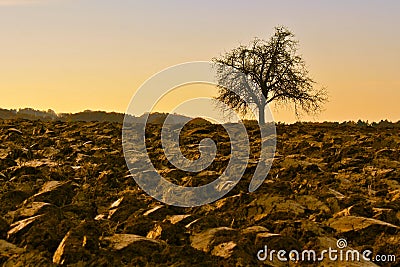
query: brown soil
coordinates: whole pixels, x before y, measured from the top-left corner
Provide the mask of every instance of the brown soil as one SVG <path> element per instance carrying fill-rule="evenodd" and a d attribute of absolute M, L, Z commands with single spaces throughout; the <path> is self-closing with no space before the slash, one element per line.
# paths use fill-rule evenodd
<path fill-rule="evenodd" d="M 336 248 L 336 239 L 345 238 L 349 248 L 361 250 L 370 249 L 375 254 L 396 255 L 397 262 L 373 263 L 382 266 L 400 266 L 400 128 L 398 124 L 389 124 L 383 127 L 338 123 L 277 125 L 277 150 L 273 166 L 264 183 L 256 192 L 248 193 L 248 186 L 255 168 L 259 150 L 258 127 L 250 122 L 247 126 L 251 143 L 251 159 L 243 178 L 227 196 L 211 204 L 193 208 L 182 208 L 164 205 L 150 197 L 137 186 L 126 166 L 122 151 L 121 124 L 90 122 L 49 122 L 18 120 L 0 120 L 0 264 L 4 266 L 50 266 L 62 264 L 72 266 L 344 266 L 342 262 L 299 262 L 259 261 L 256 253 L 266 245 L 273 250 L 310 249 L 321 251 L 329 246 Z M 150 125 L 147 130 L 149 153 L 155 166 L 163 176 L 177 184 L 192 186 L 205 184 L 216 178 L 226 167 L 230 151 L 229 138 L 222 127 L 202 121 L 185 126 L 182 136 L 182 153 L 190 159 L 200 156 L 194 144 L 207 136 L 218 142 L 218 157 L 207 170 L 192 174 L 174 169 L 160 150 L 160 125 Z M 363 262 L 354 262 L 352 266 L 377 266 Z"/>

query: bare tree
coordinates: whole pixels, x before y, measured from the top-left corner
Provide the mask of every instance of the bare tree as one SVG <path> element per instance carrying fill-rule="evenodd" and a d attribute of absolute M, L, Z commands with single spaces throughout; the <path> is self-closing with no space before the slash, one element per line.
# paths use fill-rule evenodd
<path fill-rule="evenodd" d="M 301 56 L 297 54 L 298 41 L 294 40 L 294 34 L 285 27 L 281 26 L 275 28 L 275 32 L 268 41 L 256 38 L 247 46 L 242 45 L 213 60 L 217 67 L 217 77 L 219 93 L 216 99 L 224 103 L 231 108 L 244 115 L 250 110 L 252 105 L 257 108 L 259 117 L 259 124 L 265 124 L 265 109 L 266 105 L 273 101 L 286 104 L 293 103 L 296 115 L 299 117 L 301 110 L 309 114 L 318 113 L 321 109 L 323 103 L 327 100 L 325 88 L 317 89 L 313 88 L 315 83 L 310 77 L 304 61 Z"/>

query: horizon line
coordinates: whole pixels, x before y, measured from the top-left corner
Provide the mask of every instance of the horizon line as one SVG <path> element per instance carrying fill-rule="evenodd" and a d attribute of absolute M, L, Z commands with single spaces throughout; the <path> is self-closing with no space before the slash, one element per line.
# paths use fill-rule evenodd
<path fill-rule="evenodd" d="M 170 114 L 174 115 L 187 117 L 193 119 L 198 118 L 207 119 L 201 116 L 196 116 L 196 117 L 178 113 L 172 113 L 159 111 L 149 112 L 145 112 L 140 115 L 130 114 L 124 112 L 114 111 L 96 110 L 86 109 L 81 111 L 75 112 L 62 112 L 58 113 L 52 109 L 42 110 L 36 109 L 29 107 L 19 108 L 15 108 L 9 109 L 0 107 L 0 110 L 7 111 L 11 111 L 9 112 L 16 111 L 31 110 L 36 112 L 51 113 L 55 114 L 56 116 L 69 114 L 72 115 L 87 112 L 102 112 L 108 114 L 120 114 L 125 116 L 128 115 L 139 118 L 145 114 Z M 344 120 L 332 121 L 334 120 L 315 121 L 307 120 L 309 121 L 304 121 L 300 119 L 294 122 L 274 121 L 276 123 L 292 124 L 299 123 L 346 123 L 353 122 L 355 123 L 360 122 L 368 124 L 378 123 L 383 122 L 387 122 L 395 124 L 400 123 L 400 119 L 396 121 L 393 121 L 389 119 L 382 119 L 379 121 L 372 121 L 360 119 L 356 120 Z M 256 119 L 250 119 L 242 118 L 241 121 L 259 121 Z"/>

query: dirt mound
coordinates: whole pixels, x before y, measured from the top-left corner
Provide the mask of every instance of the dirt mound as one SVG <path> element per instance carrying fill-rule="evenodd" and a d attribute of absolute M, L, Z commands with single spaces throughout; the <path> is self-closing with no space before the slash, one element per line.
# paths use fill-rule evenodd
<path fill-rule="evenodd" d="M 259 261 L 257 253 L 267 247 L 276 250 L 296 250 L 337 248 L 337 239 L 347 239 L 347 248 L 361 250 L 369 249 L 376 255 L 396 255 L 396 262 L 352 262 L 350 266 L 398 266 L 400 262 L 400 134 L 397 127 L 382 127 L 343 125 L 333 123 L 277 125 L 277 150 L 273 165 L 263 185 L 253 193 L 248 193 L 248 186 L 258 161 L 260 144 L 258 125 L 251 122 L 245 123 L 250 137 L 250 159 L 242 179 L 228 195 L 217 201 L 200 207 L 182 208 L 165 205 L 153 199 L 138 187 L 132 175 L 142 175 L 144 170 L 138 159 L 134 174 L 129 173 L 122 153 L 121 124 L 105 122 L 49 122 L 18 120 L 0 121 L 0 266 L 54 266 L 59 265 L 82 266 L 269 266 L 290 266 L 278 259 Z M 162 150 L 160 125 L 150 124 L 147 129 L 147 149 L 153 163 L 160 174 L 170 181 L 183 186 L 196 186 L 210 183 L 225 170 L 229 161 L 230 146 L 229 137 L 221 125 L 212 124 L 202 119 L 195 119 L 183 128 L 180 140 L 182 154 L 191 160 L 199 157 L 199 142 L 206 137 L 217 141 L 217 157 L 206 170 L 196 173 L 181 171 L 169 163 Z M 341 266 L 337 263 L 325 260 L 315 262 L 310 260 L 290 263 L 294 266 Z"/>

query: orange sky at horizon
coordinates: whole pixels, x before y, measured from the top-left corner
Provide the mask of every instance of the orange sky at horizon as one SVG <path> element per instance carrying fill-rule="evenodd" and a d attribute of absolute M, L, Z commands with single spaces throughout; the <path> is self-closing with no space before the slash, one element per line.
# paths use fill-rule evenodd
<path fill-rule="evenodd" d="M 330 100 L 325 106 L 325 110 L 317 117 L 316 121 L 337 121 L 358 120 L 379 121 L 383 119 L 400 121 L 400 81 L 399 72 L 400 52 L 400 19 L 397 15 L 400 10 L 400 2 L 390 0 L 382 1 L 296 1 L 292 0 L 276 1 L 218 1 L 187 2 L 180 0 L 163 1 L 157 0 L 148 1 L 56 0 L 29 4 L 7 0 L 7 4 L 0 4 L 0 90 L 0 108 L 11 109 L 29 107 L 42 110 L 52 109 L 59 113 L 84 111 L 85 109 L 124 112 L 137 88 L 150 77 L 161 70 L 177 64 L 193 61 L 206 61 L 239 45 L 248 43 L 256 36 L 267 40 L 277 25 L 284 25 L 293 31 L 300 43 L 299 47 L 313 78 L 318 82 L 317 86 L 327 86 Z M 297 120 L 292 111 L 283 109 L 278 111 L 272 108 L 275 120 L 289 122 Z M 187 115 L 200 116 L 211 108 L 194 106 L 180 109 Z M 159 110 L 166 111 L 172 104 L 167 101 Z M 312 121 L 312 117 L 304 116 L 301 120 Z"/>

